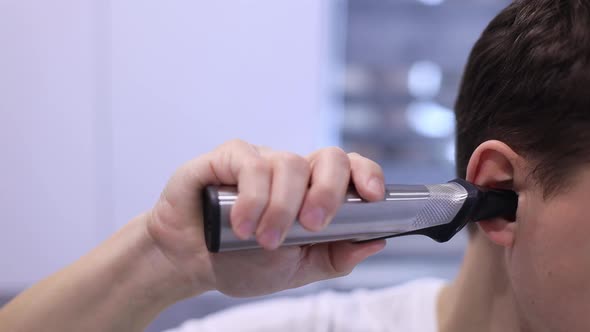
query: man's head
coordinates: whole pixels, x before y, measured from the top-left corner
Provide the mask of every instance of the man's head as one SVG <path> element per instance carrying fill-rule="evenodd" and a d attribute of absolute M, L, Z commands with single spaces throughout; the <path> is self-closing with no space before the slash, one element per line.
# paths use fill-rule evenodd
<path fill-rule="evenodd" d="M 590 0 L 522 0 L 515 2 L 499 14 L 489 25 L 473 48 L 465 72 L 455 108 L 457 123 L 457 167 L 459 176 L 481 185 L 515 189 L 519 194 L 519 206 L 516 224 L 498 219 L 480 223 L 480 232 L 487 236 L 479 237 L 505 248 L 506 270 L 524 317 L 535 330 L 590 330 L 589 319 L 583 316 L 590 306 L 590 289 L 587 285 L 590 275 Z"/>

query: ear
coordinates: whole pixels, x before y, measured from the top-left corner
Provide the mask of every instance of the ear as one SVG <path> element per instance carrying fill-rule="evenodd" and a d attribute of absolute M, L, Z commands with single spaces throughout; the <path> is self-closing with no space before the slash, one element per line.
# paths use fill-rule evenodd
<path fill-rule="evenodd" d="M 467 169 L 466 180 L 477 185 L 491 188 L 515 190 L 515 174 L 517 167 L 517 161 L 520 157 L 509 146 L 499 141 L 491 140 L 483 143 L 475 150 L 470 159 Z M 500 218 L 495 218 L 479 222 L 480 229 L 486 237 L 494 243 L 501 246 L 510 247 L 513 245 L 515 237 L 516 223 Z"/>

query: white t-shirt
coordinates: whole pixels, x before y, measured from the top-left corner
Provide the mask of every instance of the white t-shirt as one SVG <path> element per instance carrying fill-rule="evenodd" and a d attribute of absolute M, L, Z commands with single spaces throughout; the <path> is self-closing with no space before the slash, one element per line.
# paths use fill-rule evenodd
<path fill-rule="evenodd" d="M 190 320 L 177 328 L 165 332 L 221 332 L 228 331 L 251 332 L 293 332 L 297 331 L 312 332 L 356 331 L 371 332 L 437 332 L 436 306 L 438 295 L 445 282 L 438 279 L 422 279 L 399 286 L 374 290 L 358 290 L 348 293 L 340 293 L 328 291 L 299 298 L 288 298 L 274 299 L 235 307 L 213 314 L 202 319 Z"/>

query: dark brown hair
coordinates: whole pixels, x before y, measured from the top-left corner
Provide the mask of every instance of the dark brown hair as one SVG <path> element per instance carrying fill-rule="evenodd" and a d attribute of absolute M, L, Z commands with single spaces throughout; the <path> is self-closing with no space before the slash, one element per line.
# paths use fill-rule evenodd
<path fill-rule="evenodd" d="M 520 0 L 512 3 L 492 20 L 472 49 L 463 77 L 455 107 L 457 127 L 456 146 L 457 175 L 465 179 L 468 161 L 477 146 L 487 140 L 494 139 L 502 141 L 535 165 L 531 175 L 542 186 L 545 198 L 564 188 L 569 176 L 577 168 L 590 160 L 590 0 Z"/>
<path fill-rule="evenodd" d="M 457 128 L 456 145 L 457 175 L 465 179 L 469 158 L 479 144 L 491 139 L 501 140 L 534 164 L 531 177 L 540 184 L 546 198 L 563 189 L 574 170 L 590 160 L 590 0 L 520 0 L 512 3 L 492 20 L 472 49 L 463 77 L 455 107 Z"/>

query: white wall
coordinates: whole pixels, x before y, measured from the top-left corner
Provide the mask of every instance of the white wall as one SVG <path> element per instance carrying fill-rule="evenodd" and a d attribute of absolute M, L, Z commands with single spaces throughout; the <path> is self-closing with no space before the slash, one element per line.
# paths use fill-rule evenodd
<path fill-rule="evenodd" d="M 304 153 L 317 146 L 320 104 L 327 93 L 320 82 L 326 59 L 326 17 L 325 2 L 311 0 L 282 2 L 268 0 L 250 1 L 154 1 L 58 0 L 49 2 L 0 0 L 0 220 L 0 289 L 17 289 L 35 281 L 78 257 L 132 217 L 151 206 L 168 177 L 181 162 L 206 151 L 228 139 L 238 137 L 278 148 Z"/>
<path fill-rule="evenodd" d="M 96 148 L 94 115 L 95 83 L 92 3 L 88 1 L 12 1 L 0 0 L 0 288 L 20 287 L 33 281 L 73 260 L 96 243 Z"/>
<path fill-rule="evenodd" d="M 115 219 L 120 225 L 154 201 L 169 175 L 180 163 L 209 150 L 226 140 L 239 137 L 249 141 L 298 152 L 308 152 L 315 146 L 320 101 L 323 93 L 319 75 L 322 71 L 323 52 L 322 35 L 322 1 L 227 0 L 219 1 L 169 1 L 164 7 L 161 1 L 134 0 L 113 2 L 112 33 L 112 105 Z"/>

